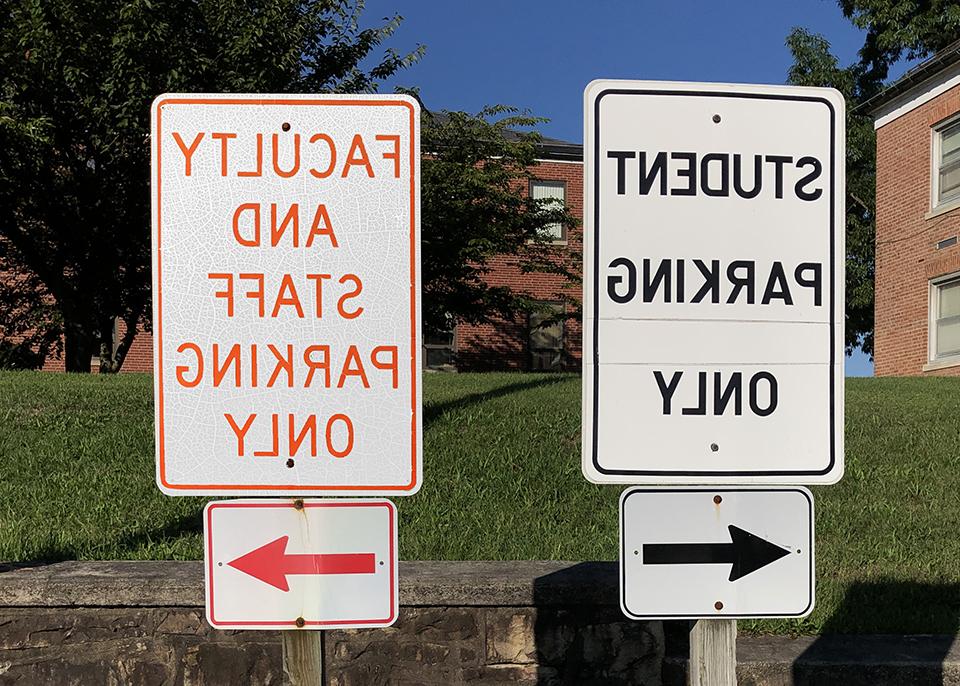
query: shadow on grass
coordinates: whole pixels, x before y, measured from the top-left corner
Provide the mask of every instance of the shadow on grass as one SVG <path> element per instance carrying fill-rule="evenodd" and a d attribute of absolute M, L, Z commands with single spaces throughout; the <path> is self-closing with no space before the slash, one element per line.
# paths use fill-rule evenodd
<path fill-rule="evenodd" d="M 498 387 L 492 390 L 463 396 L 446 402 L 432 403 L 425 405 L 423 413 L 423 426 L 424 430 L 448 413 L 467 408 L 486 401 L 539 387 L 558 384 L 569 380 L 570 376 L 558 376 L 528 380 L 524 380 Z M 523 379 L 522 375 L 518 374 L 517 379 Z"/>
<path fill-rule="evenodd" d="M 534 582 L 534 640 L 537 686 L 651 686 L 659 682 L 663 642 L 659 622 L 640 622 L 628 620 L 620 610 L 617 562 L 581 562 L 537 578 Z"/>
<path fill-rule="evenodd" d="M 152 529 L 127 533 L 111 542 L 112 547 L 129 552 L 152 545 L 170 543 L 185 536 L 199 535 L 202 531 L 202 511 L 181 516 Z M 89 558 L 92 546 L 60 545 L 48 545 L 39 549 L 34 555 L 35 559 L 28 562 L 6 563 L 0 571 L 10 571 L 15 568 L 24 567 L 38 567 L 54 563 Z"/>
<path fill-rule="evenodd" d="M 851 686 L 858 685 L 909 684 L 917 686 L 939 686 L 944 683 L 943 662 L 954 642 L 960 623 L 960 583 L 933 584 L 888 580 L 852 583 L 839 607 L 824 625 L 821 634 L 795 661 L 792 670 L 795 685 Z M 841 634 L 872 635 L 853 640 Z M 881 670 L 873 665 L 889 665 Z"/>

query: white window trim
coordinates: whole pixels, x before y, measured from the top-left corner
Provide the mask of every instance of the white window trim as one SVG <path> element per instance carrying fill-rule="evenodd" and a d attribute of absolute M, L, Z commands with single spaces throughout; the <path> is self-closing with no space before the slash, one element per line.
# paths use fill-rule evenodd
<path fill-rule="evenodd" d="M 939 301 L 937 297 L 938 289 L 943 285 L 960 280 L 960 271 L 934 278 L 929 281 L 928 298 L 928 361 L 922 368 L 923 372 L 955 366 L 960 366 L 960 353 L 938 357 L 936 353 L 937 345 L 937 321 L 939 313 Z"/>
<path fill-rule="evenodd" d="M 569 207 L 567 200 L 568 183 L 564 180 L 548 179 L 535 177 L 531 179 L 528 188 L 528 193 L 532 194 L 534 184 L 537 183 L 558 187 L 562 187 L 564 196 L 562 202 L 564 207 Z M 568 241 L 567 235 L 568 233 L 568 227 L 561 225 L 561 238 L 544 242 L 554 245 L 567 245 Z M 527 243 L 533 243 L 537 241 L 531 240 Z"/>
<path fill-rule="evenodd" d="M 931 211 L 926 218 L 930 218 L 960 206 L 960 194 L 941 201 L 939 197 L 939 166 L 941 155 L 942 131 L 960 122 L 960 115 L 955 115 L 931 127 L 932 140 L 931 145 L 931 202 L 930 206 Z"/>

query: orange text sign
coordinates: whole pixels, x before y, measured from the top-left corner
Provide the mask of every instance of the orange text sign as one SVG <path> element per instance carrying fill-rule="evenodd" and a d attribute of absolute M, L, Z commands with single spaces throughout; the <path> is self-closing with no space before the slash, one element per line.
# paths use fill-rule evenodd
<path fill-rule="evenodd" d="M 163 492 L 174 495 L 279 494 L 403 495 L 415 493 L 421 481 L 419 357 L 419 107 L 406 96 L 206 95 L 169 94 L 158 97 L 152 107 L 153 282 L 157 481 Z"/>

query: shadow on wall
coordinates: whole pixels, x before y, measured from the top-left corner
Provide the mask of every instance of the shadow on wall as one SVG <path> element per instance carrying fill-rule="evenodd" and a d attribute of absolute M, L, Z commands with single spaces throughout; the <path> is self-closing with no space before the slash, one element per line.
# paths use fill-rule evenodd
<path fill-rule="evenodd" d="M 520 657 L 535 664 L 537 686 L 658 686 L 661 682 L 661 668 L 664 646 L 661 622 L 637 622 L 626 619 L 620 610 L 617 565 L 611 562 L 584 562 L 538 578 L 534 581 L 533 642 Z M 498 660 L 514 660 L 518 657 L 515 650 L 513 654 L 496 654 Z"/>
<path fill-rule="evenodd" d="M 794 661 L 792 674 L 795 686 L 895 686 L 903 684 L 914 686 L 940 686 L 945 683 L 944 660 L 954 642 L 960 623 L 960 583 L 933 584 L 880 579 L 874 581 L 852 583 L 836 612 L 827 621 L 820 636 Z M 874 634 L 861 640 L 850 641 L 841 634 Z M 928 635 L 912 636 L 925 631 Z M 929 635 L 931 626 L 936 634 Z"/>

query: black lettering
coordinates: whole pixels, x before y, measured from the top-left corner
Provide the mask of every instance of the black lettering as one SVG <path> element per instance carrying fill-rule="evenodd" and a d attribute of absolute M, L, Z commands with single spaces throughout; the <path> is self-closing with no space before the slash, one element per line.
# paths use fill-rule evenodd
<path fill-rule="evenodd" d="M 636 293 L 636 283 L 637 279 L 636 268 L 633 262 L 626 258 L 620 257 L 615 259 L 610 264 L 608 268 L 613 269 L 623 266 L 627 268 L 627 292 L 621 295 L 617 293 L 616 287 L 620 285 L 623 281 L 623 277 L 619 275 L 609 275 L 607 281 L 608 296 L 614 301 L 621 304 L 626 303 L 633 299 Z"/>
<path fill-rule="evenodd" d="M 768 162 L 772 162 L 775 166 L 775 197 L 779 199 L 783 198 L 783 168 L 785 164 L 792 163 L 793 159 L 791 156 L 786 156 L 768 155 L 764 158 Z"/>
<path fill-rule="evenodd" d="M 735 191 L 740 197 L 748 199 L 756 197 L 760 193 L 762 186 L 762 156 L 758 155 L 754 155 L 754 168 L 753 187 L 750 191 L 746 191 L 742 185 L 741 162 L 741 155 L 736 153 L 733 157 L 733 183 Z"/>
<path fill-rule="evenodd" d="M 714 372 L 715 398 L 714 415 L 723 415 L 732 397 L 734 400 L 734 409 L 736 417 L 742 415 L 742 372 L 733 372 L 725 388 L 721 389 L 722 376 L 721 372 Z"/>
<path fill-rule="evenodd" d="M 686 407 L 682 409 L 682 415 L 706 415 L 707 377 L 706 372 L 699 372 L 698 375 L 699 386 L 698 395 L 698 403 L 697 407 L 690 408 Z"/>
<path fill-rule="evenodd" d="M 812 191 L 804 191 L 803 187 L 817 179 L 820 175 L 822 170 L 822 164 L 817 158 L 806 156 L 799 159 L 796 166 L 799 169 L 805 166 L 813 166 L 813 170 L 796 182 L 795 188 L 796 196 L 803 200 L 810 201 L 818 199 L 822 194 L 822 188 L 817 188 Z"/>
<path fill-rule="evenodd" d="M 671 195 L 684 196 L 696 196 L 697 178 L 696 153 L 675 152 L 670 155 L 671 159 L 687 161 L 686 168 L 679 167 L 676 171 L 678 178 L 687 178 L 688 182 L 686 187 L 677 187 L 670 190 Z"/>
<path fill-rule="evenodd" d="M 672 399 L 683 373 L 682 371 L 674 372 L 669 385 L 665 384 L 663 374 L 659 371 L 653 371 L 654 375 L 661 393 L 663 401 L 663 415 L 671 415 L 671 409 Z"/>
<path fill-rule="evenodd" d="M 727 278 L 731 284 L 732 288 L 726 302 L 730 304 L 734 303 L 737 299 L 741 290 L 746 288 L 747 292 L 747 304 L 754 304 L 755 300 L 755 262 L 751 260 L 737 260 L 730 263 L 727 267 Z M 736 273 L 738 269 L 744 270 L 746 274 L 742 277 L 738 277 Z"/>
<path fill-rule="evenodd" d="M 793 305 L 793 301 L 781 261 L 775 261 L 772 265 L 770 275 L 768 280 L 761 300 L 761 304 L 765 305 L 769 304 L 771 300 L 775 298 L 783 300 L 785 305 Z"/>
<path fill-rule="evenodd" d="M 671 289 L 670 285 L 671 263 L 669 259 L 661 260 L 660 265 L 651 279 L 651 263 L 650 259 L 644 258 L 643 263 L 643 302 L 646 303 L 652 302 L 662 284 L 663 285 L 664 295 L 664 302 L 671 303 Z"/>
<path fill-rule="evenodd" d="M 749 401 L 751 409 L 756 415 L 764 417 L 770 415 L 776 410 L 778 402 L 778 395 L 777 382 L 774 376 L 768 372 L 758 372 L 752 376 L 750 383 Z M 760 407 L 758 399 L 758 385 L 761 380 L 766 380 L 769 385 L 769 401 L 765 408 Z"/>
<path fill-rule="evenodd" d="M 700 188 L 706 196 L 723 197 L 729 196 L 729 154 L 721 153 L 708 153 L 701 158 L 700 165 Z M 720 184 L 719 188 L 711 187 L 709 181 L 709 166 L 711 162 L 720 162 Z"/>
<path fill-rule="evenodd" d="M 794 276 L 797 283 L 803 287 L 809 287 L 814 289 L 814 306 L 820 306 L 822 297 L 821 292 L 821 264 L 805 262 L 800 264 L 796 267 Z M 804 278 L 803 273 L 810 270 L 813 274 L 810 279 Z"/>
<path fill-rule="evenodd" d="M 639 190 L 641 195 L 647 195 L 658 175 L 660 179 L 660 195 L 667 195 L 667 152 L 658 152 L 648 174 L 646 166 L 646 152 L 640 151 L 639 156 Z"/>
<path fill-rule="evenodd" d="M 676 265 L 676 272 L 675 276 L 676 288 L 676 303 L 684 303 L 684 275 L 685 269 L 684 265 L 685 263 L 683 259 L 678 259 Z"/>
<path fill-rule="evenodd" d="M 625 163 L 626 160 L 635 158 L 635 153 L 631 151 L 608 151 L 607 154 L 608 159 L 617 159 L 617 195 L 624 195 L 626 186 L 625 181 L 626 172 Z"/>
<path fill-rule="evenodd" d="M 704 283 L 691 300 L 692 303 L 700 303 L 709 291 L 711 294 L 711 303 L 719 303 L 720 289 L 720 264 L 719 260 L 712 260 L 709 271 L 701 260 L 695 258 L 694 263 L 698 268 L 704 278 Z"/>

